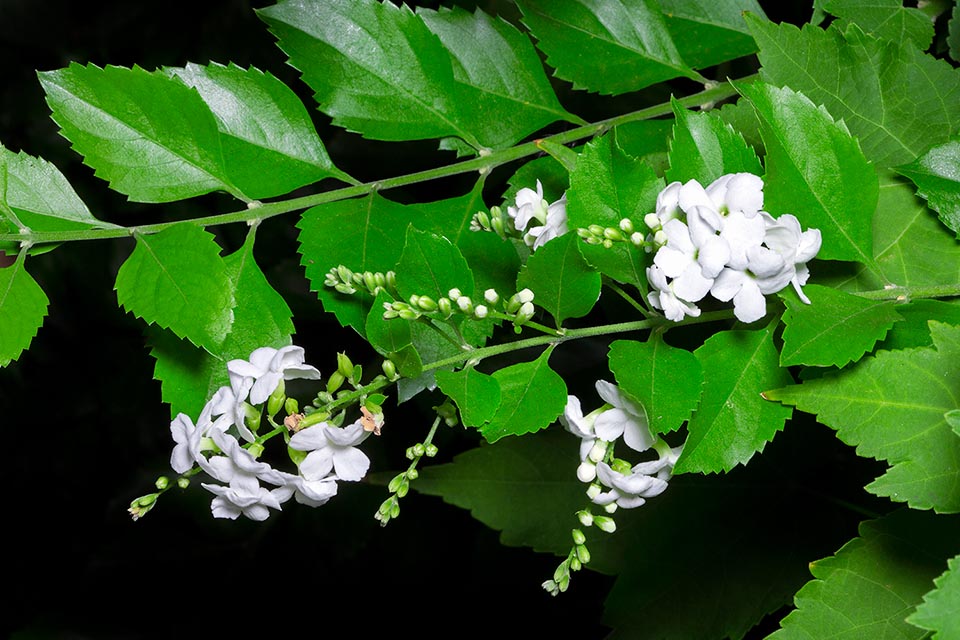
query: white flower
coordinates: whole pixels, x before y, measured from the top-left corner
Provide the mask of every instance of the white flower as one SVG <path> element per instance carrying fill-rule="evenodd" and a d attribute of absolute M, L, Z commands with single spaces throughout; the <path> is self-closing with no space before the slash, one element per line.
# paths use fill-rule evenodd
<path fill-rule="evenodd" d="M 597 438 L 594 432 L 594 424 L 597 412 L 592 413 L 585 417 L 582 413 L 581 404 L 576 396 L 568 395 L 568 400 L 560 420 L 561 424 L 571 433 L 581 438 L 580 451 L 580 460 L 585 462 Z"/>
<path fill-rule="evenodd" d="M 249 361 L 241 360 L 231 360 L 227 366 L 233 381 L 233 376 L 253 379 L 249 393 L 250 404 L 259 405 L 266 401 L 277 387 L 282 379 L 288 380 L 297 378 L 320 379 L 320 373 L 316 368 L 304 364 L 304 349 L 296 346 L 287 346 L 278 350 L 270 347 L 257 348 L 251 355 Z M 244 382 L 239 382 L 241 389 Z"/>
<path fill-rule="evenodd" d="M 545 221 L 547 205 L 543 197 L 542 183 L 537 179 L 536 191 L 529 188 L 523 188 L 518 191 L 515 199 L 516 207 L 507 206 L 507 214 L 514 219 L 514 224 L 517 231 L 524 232 L 529 222 L 533 219 L 539 219 L 541 223 Z"/>
<path fill-rule="evenodd" d="M 548 205 L 542 226 L 532 226 L 525 235 L 525 241 L 530 245 L 529 238 L 533 239 L 531 246 L 535 250 L 545 244 L 552 239 L 567 233 L 569 229 L 566 210 L 566 195 L 564 194 L 560 199 Z"/>
<path fill-rule="evenodd" d="M 231 374 L 230 378 L 231 386 L 221 386 L 208 403 L 214 416 L 220 416 L 229 422 L 223 429 L 235 426 L 242 437 L 249 442 L 254 441 L 256 437 L 246 424 L 246 401 L 254 381 L 253 379 Z"/>
<path fill-rule="evenodd" d="M 710 293 L 719 300 L 726 301 L 733 300 L 735 316 L 742 322 L 749 323 L 761 319 L 766 313 L 766 301 L 763 294 L 781 290 L 789 281 L 790 274 L 781 256 L 765 247 L 759 246 L 751 249 L 747 252 L 748 260 L 747 268 L 743 270 L 728 268 L 719 274 Z"/>
<path fill-rule="evenodd" d="M 565 193 L 559 200 L 548 204 L 543 198 L 542 183 L 538 180 L 536 184 L 536 191 L 529 188 L 519 189 L 515 200 L 516 206 L 508 206 L 507 213 L 513 219 L 516 230 L 524 234 L 524 242 L 535 250 L 550 240 L 568 232 L 568 226 L 566 210 L 566 198 Z M 531 222 L 539 223 L 527 229 Z"/>
<path fill-rule="evenodd" d="M 361 444 L 371 433 L 364 430 L 361 422 L 357 421 L 349 426 L 341 428 L 322 423 L 309 427 L 298 432 L 291 437 L 289 445 L 293 449 L 310 452 L 300 464 L 300 471 L 304 478 L 310 481 L 322 479 L 334 471 L 340 480 L 357 481 L 363 478 L 369 468 L 370 462 L 368 457 L 354 445 Z"/>
<path fill-rule="evenodd" d="M 261 486 L 256 476 L 238 470 L 231 476 L 228 486 L 201 483 L 203 487 L 216 495 L 211 504 L 211 510 L 215 518 L 222 518 L 235 519 L 241 514 L 253 520 L 260 521 L 269 518 L 269 508 L 281 510 L 281 502 L 274 493 Z"/>
<path fill-rule="evenodd" d="M 697 248 L 693 243 L 687 225 L 677 219 L 668 221 L 663 230 L 667 237 L 667 242 L 655 255 L 654 264 L 661 269 L 663 274 L 671 279 L 671 289 L 680 298 L 689 302 L 697 302 L 709 292 L 714 280 L 705 276 L 697 259 Z"/>
<path fill-rule="evenodd" d="M 702 311 L 695 304 L 679 297 L 671 284 L 658 266 L 654 265 L 646 269 L 647 280 L 651 287 L 647 297 L 651 305 L 655 308 L 663 310 L 666 318 L 675 321 L 680 321 L 687 315 L 694 317 L 698 317 Z"/>
<path fill-rule="evenodd" d="M 666 480 L 650 475 L 646 471 L 651 463 L 643 463 L 632 468 L 629 475 L 615 471 L 606 463 L 602 462 L 597 464 L 597 477 L 604 486 L 608 487 L 609 491 L 603 492 L 592 498 L 593 503 L 604 506 L 615 502 L 621 508 L 633 508 L 643 505 L 647 499 L 658 495 L 665 491 L 668 485 Z"/>
<path fill-rule="evenodd" d="M 805 284 L 809 276 L 809 272 L 806 263 L 818 253 L 822 243 L 821 232 L 817 229 L 802 231 L 799 222 L 795 216 L 788 214 L 784 214 L 775 220 L 768 214 L 763 211 L 762 215 L 766 225 L 766 233 L 764 242 L 769 248 L 778 253 L 793 270 L 793 274 L 790 280 L 799 296 L 805 303 L 810 304 L 809 300 L 801 289 L 801 285 Z"/>
<path fill-rule="evenodd" d="M 621 393 L 617 386 L 599 379 L 596 383 L 596 389 L 601 398 L 614 407 L 602 412 L 596 419 L 594 426 L 594 431 L 598 437 L 607 442 L 613 442 L 622 436 L 626 445 L 637 452 L 647 451 L 653 443 L 654 439 L 650 432 L 645 411 Z"/>
<path fill-rule="evenodd" d="M 754 218 L 763 207 L 763 182 L 760 177 L 749 173 L 738 173 L 721 176 L 705 189 L 707 193 L 717 210 L 723 215 L 734 212 L 739 212 L 748 218 Z"/>
<path fill-rule="evenodd" d="M 297 475 L 281 472 L 285 484 L 273 492 L 282 504 L 293 495 L 298 503 L 313 507 L 322 506 L 337 494 L 336 478 L 332 476 L 316 480 L 307 480 L 301 475 Z"/>
<path fill-rule="evenodd" d="M 214 401 L 212 400 L 205 405 L 195 425 L 189 416 L 180 412 L 171 423 L 170 428 L 172 437 L 175 443 L 170 462 L 172 468 L 178 473 L 184 473 L 192 468 L 195 464 L 207 462 L 202 454 L 204 438 L 214 431 L 223 431 L 230 427 L 228 417 L 220 417 L 215 422 L 211 420 L 214 409 Z"/>

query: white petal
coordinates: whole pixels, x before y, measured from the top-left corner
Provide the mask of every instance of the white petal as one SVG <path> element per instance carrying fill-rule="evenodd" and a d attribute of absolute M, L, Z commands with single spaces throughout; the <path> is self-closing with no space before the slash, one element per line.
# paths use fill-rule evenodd
<path fill-rule="evenodd" d="M 356 448 L 350 447 L 336 452 L 333 458 L 333 464 L 338 477 L 342 480 L 347 481 L 358 481 L 363 478 L 370 466 L 370 460 L 363 452 Z"/>
<path fill-rule="evenodd" d="M 306 451 L 312 451 L 329 445 L 325 428 L 328 427 L 328 423 L 322 422 L 299 431 L 292 436 L 289 442 L 289 446 L 295 450 Z"/>
<path fill-rule="evenodd" d="M 623 434 L 627 423 L 630 419 L 629 414 L 621 409 L 615 408 L 603 412 L 597 418 L 594 425 L 594 430 L 599 438 L 608 442 L 612 442 L 616 440 Z"/>
<path fill-rule="evenodd" d="M 765 298 L 751 279 L 747 278 L 740 290 L 733 298 L 735 315 L 741 322 L 748 323 L 758 320 L 764 316 L 766 312 L 765 303 Z"/>
<path fill-rule="evenodd" d="M 307 481 L 319 480 L 327 476 L 333 468 L 334 462 L 333 451 L 329 448 L 320 448 L 308 454 L 304 460 L 299 464 L 300 473 Z"/>

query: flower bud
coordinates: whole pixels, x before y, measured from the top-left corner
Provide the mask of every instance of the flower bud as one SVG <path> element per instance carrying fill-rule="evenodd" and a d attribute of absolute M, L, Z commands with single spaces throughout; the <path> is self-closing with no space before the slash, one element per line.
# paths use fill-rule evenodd
<path fill-rule="evenodd" d="M 602 489 L 600 485 L 596 483 L 592 483 L 588 488 L 586 492 L 587 497 L 591 499 L 591 500 L 597 497 L 602 491 Z"/>
<path fill-rule="evenodd" d="M 634 232 L 630 237 L 630 242 L 636 246 L 642 246 L 644 242 L 644 235 L 639 232 Z"/>
<path fill-rule="evenodd" d="M 298 401 L 294 398 L 288 397 L 284 405 L 284 410 L 288 416 L 293 415 L 299 414 L 299 406 Z"/>
<path fill-rule="evenodd" d="M 400 510 L 400 505 L 398 500 L 394 499 L 392 502 L 390 509 L 390 517 L 395 518 L 399 516 Z"/>
<path fill-rule="evenodd" d="M 415 457 L 421 457 L 425 455 L 425 448 L 423 444 L 417 442 L 412 448 Z"/>
<path fill-rule="evenodd" d="M 420 296 L 415 294 L 409 297 L 408 302 L 409 306 L 412 307 L 418 307 L 419 305 Z"/>
<path fill-rule="evenodd" d="M 169 486 L 169 478 L 165 476 L 161 476 L 156 479 L 155 484 L 156 488 L 161 491 L 165 489 Z"/>
<path fill-rule="evenodd" d="M 533 302 L 535 295 L 529 288 L 524 288 L 516 294 L 519 302 L 524 303 Z"/>
<path fill-rule="evenodd" d="M 376 281 L 375 274 L 369 271 L 365 271 L 362 276 L 364 284 L 368 291 L 373 291 L 378 286 Z"/>
<path fill-rule="evenodd" d="M 330 287 L 335 287 L 340 282 L 337 273 L 335 269 L 331 269 L 325 276 L 324 281 L 324 285 Z"/>
<path fill-rule="evenodd" d="M 575 547 L 576 555 L 577 559 L 584 564 L 588 564 L 591 557 L 589 551 L 586 546 L 581 543 Z"/>
<path fill-rule="evenodd" d="M 353 375 L 354 365 L 346 353 L 342 353 L 337 353 L 337 371 L 345 378 L 349 378 Z"/>
<path fill-rule="evenodd" d="M 181 489 L 185 489 L 189 487 L 190 482 L 189 478 L 183 477 L 177 478 L 177 486 Z"/>
<path fill-rule="evenodd" d="M 351 378 L 352 382 L 355 386 L 360 384 L 362 377 L 362 365 L 354 365 L 353 372 Z"/>
<path fill-rule="evenodd" d="M 327 393 L 332 394 L 336 392 L 342 385 L 345 380 L 345 376 L 338 370 L 332 373 L 329 377 L 326 386 Z"/>
<path fill-rule="evenodd" d="M 605 516 L 594 516 L 594 524 L 601 530 L 607 533 L 612 533 L 616 531 L 616 524 L 613 518 Z"/>
<path fill-rule="evenodd" d="M 559 589 L 557 583 L 553 580 L 547 580 L 542 584 L 542 588 L 550 594 L 550 595 L 555 596 L 559 594 Z"/>
<path fill-rule="evenodd" d="M 268 398 L 267 405 L 267 409 L 268 415 L 272 417 L 276 415 L 284 405 L 286 399 L 285 392 L 285 384 L 283 379 L 281 378 L 278 385 Z"/>
<path fill-rule="evenodd" d="M 396 366 L 393 361 L 389 359 L 385 359 L 381 365 L 382 370 L 387 379 L 391 381 L 395 381 L 398 377 Z"/>
<path fill-rule="evenodd" d="M 584 461 L 577 467 L 577 476 L 580 481 L 586 483 L 593 482 L 596 478 L 596 465 L 589 461 Z"/>
<path fill-rule="evenodd" d="M 261 411 L 246 402 L 244 403 L 245 421 L 246 425 L 255 433 L 259 429 L 261 417 Z"/>
<path fill-rule="evenodd" d="M 414 467 L 413 469 L 409 469 L 406 473 L 407 478 L 411 481 L 416 480 L 419 476 L 419 472 Z"/>
<path fill-rule="evenodd" d="M 433 443 L 425 445 L 425 456 L 432 458 L 438 453 L 438 449 Z"/>
<path fill-rule="evenodd" d="M 613 245 L 613 241 L 609 238 L 605 238 L 601 243 L 605 249 L 611 249 Z"/>
<path fill-rule="evenodd" d="M 305 417 L 299 422 L 299 429 L 302 430 L 306 428 L 320 423 L 326 421 L 330 415 L 327 411 L 315 411 L 305 415 Z"/>
<path fill-rule="evenodd" d="M 606 454 L 608 443 L 602 440 L 596 439 L 588 455 L 589 460 L 595 463 L 602 461 Z"/>
<path fill-rule="evenodd" d="M 660 228 L 661 224 L 659 218 L 656 213 L 649 213 L 644 216 L 644 223 L 648 228 L 652 230 L 656 230 Z"/>
<path fill-rule="evenodd" d="M 428 296 L 424 295 L 419 297 L 418 304 L 417 306 L 422 310 L 428 312 L 432 312 L 438 310 L 438 303 Z"/>
<path fill-rule="evenodd" d="M 404 474 L 402 473 L 392 478 L 388 485 L 388 491 L 392 493 L 396 492 L 404 479 Z"/>
<path fill-rule="evenodd" d="M 338 265 L 336 268 L 337 273 L 342 283 L 350 283 L 353 278 L 353 272 L 348 268 L 344 265 Z"/>
<path fill-rule="evenodd" d="M 471 221 L 471 230 L 490 230 L 490 218 L 484 211 L 478 211 L 473 217 Z"/>
<path fill-rule="evenodd" d="M 415 320 L 419 318 L 421 314 L 418 312 L 408 308 L 401 310 L 398 314 L 401 319 L 408 320 Z"/>
<path fill-rule="evenodd" d="M 396 288 L 396 276 L 395 272 L 391 270 L 386 272 L 385 276 L 386 282 L 386 286 L 394 291 Z"/>
<path fill-rule="evenodd" d="M 483 319 L 487 317 L 488 313 L 488 308 L 484 305 L 477 305 L 475 308 L 473 313 L 475 318 L 479 319 Z"/>
<path fill-rule="evenodd" d="M 588 527 L 593 525 L 594 519 L 593 514 L 588 510 L 585 509 L 577 512 L 577 516 L 582 525 Z"/>
<path fill-rule="evenodd" d="M 410 460 L 412 460 L 416 457 L 415 455 L 412 447 L 410 447 L 405 450 L 405 457 Z"/>
<path fill-rule="evenodd" d="M 409 481 L 405 475 L 403 478 L 395 492 L 397 497 L 401 498 L 405 496 L 408 492 L 409 488 Z"/>
<path fill-rule="evenodd" d="M 453 308 L 450 299 L 442 297 L 438 300 L 437 304 L 439 312 L 445 317 L 449 317 L 453 312 Z"/>
<path fill-rule="evenodd" d="M 582 569 L 582 564 L 577 557 L 570 558 L 570 567 L 571 571 L 578 571 Z"/>
<path fill-rule="evenodd" d="M 463 295 L 459 288 L 453 288 L 448 291 L 448 296 L 451 300 L 455 300 L 459 298 Z"/>
<path fill-rule="evenodd" d="M 616 472 L 625 475 L 631 475 L 632 469 L 630 463 L 622 459 L 614 458 L 610 464 L 611 469 Z"/>
<path fill-rule="evenodd" d="M 628 218 L 623 218 L 619 223 L 619 228 L 623 233 L 630 234 L 634 233 L 634 226 L 632 221 Z"/>
<path fill-rule="evenodd" d="M 530 302 L 524 302 L 520 307 L 514 320 L 514 323 L 518 325 L 526 322 L 534 316 L 535 312 L 534 305 Z"/>
<path fill-rule="evenodd" d="M 497 304 L 499 300 L 499 294 L 493 289 L 491 288 L 484 291 L 484 299 L 488 304 L 493 305 Z"/>
<path fill-rule="evenodd" d="M 572 538 L 575 545 L 583 545 L 586 541 L 586 537 L 581 530 L 577 529 L 573 529 L 571 533 L 572 533 Z"/>
<path fill-rule="evenodd" d="M 473 311 L 473 304 L 470 298 L 466 296 L 460 296 L 456 301 L 457 305 L 461 312 L 467 314 L 471 314 Z"/>
<path fill-rule="evenodd" d="M 356 293 L 356 289 L 350 285 L 343 283 L 337 283 L 334 287 L 336 291 L 346 295 L 351 295 Z"/>
<path fill-rule="evenodd" d="M 604 237 L 604 229 L 601 225 L 595 224 L 591 224 L 593 225 L 589 225 L 588 229 L 592 235 L 599 237 Z"/>
<path fill-rule="evenodd" d="M 610 514 L 612 514 L 616 512 L 618 508 L 618 506 L 615 502 L 611 502 L 603 507 L 606 512 Z"/>
<path fill-rule="evenodd" d="M 605 228 L 603 234 L 606 239 L 617 241 L 623 240 L 623 236 L 619 229 L 613 228 Z"/>
<path fill-rule="evenodd" d="M 502 216 L 498 215 L 498 216 L 492 218 L 491 223 L 491 227 L 501 238 L 505 238 L 505 225 Z"/>

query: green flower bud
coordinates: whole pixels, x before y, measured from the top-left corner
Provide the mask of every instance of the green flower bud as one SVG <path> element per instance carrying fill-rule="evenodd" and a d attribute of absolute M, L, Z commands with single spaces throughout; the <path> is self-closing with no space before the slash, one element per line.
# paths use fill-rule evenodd
<path fill-rule="evenodd" d="M 569 572 L 568 563 L 565 561 L 560 564 L 555 571 L 553 578 L 559 585 L 564 578 L 569 578 Z"/>
<path fill-rule="evenodd" d="M 412 447 L 410 447 L 405 450 L 405 457 L 410 460 L 412 460 L 416 457 L 415 455 Z"/>
<path fill-rule="evenodd" d="M 255 433 L 259 429 L 261 418 L 261 411 L 248 403 L 244 403 L 245 421 L 250 430 Z"/>
<path fill-rule="evenodd" d="M 277 387 L 268 398 L 267 405 L 267 411 L 269 416 L 272 417 L 276 415 L 283 406 L 286 400 L 285 391 L 285 384 L 283 379 L 281 379 Z"/>
<path fill-rule="evenodd" d="M 251 443 L 247 449 L 250 454 L 255 458 L 259 458 L 262 454 L 265 449 L 264 444 L 253 442 L 255 443 Z"/>
<path fill-rule="evenodd" d="M 619 229 L 613 228 L 605 228 L 603 234 L 605 238 L 612 240 L 618 241 L 623 240 L 623 236 Z"/>
<path fill-rule="evenodd" d="M 475 221 L 478 229 L 486 230 L 490 230 L 490 217 L 486 213 L 482 211 L 478 211 L 474 216 L 473 220 Z"/>
<path fill-rule="evenodd" d="M 573 540 L 576 545 L 583 545 L 586 541 L 586 537 L 580 529 L 574 529 L 571 531 Z"/>
<path fill-rule="evenodd" d="M 606 249 L 610 249 L 613 245 L 613 241 L 609 239 L 604 239 L 602 242 L 603 247 Z"/>
<path fill-rule="evenodd" d="M 345 378 L 350 378 L 353 374 L 354 366 L 349 357 L 344 353 L 337 353 L 337 371 Z"/>
<path fill-rule="evenodd" d="M 408 493 L 409 487 L 409 480 L 404 476 L 396 491 L 396 495 L 400 498 L 402 498 Z"/>
<path fill-rule="evenodd" d="M 488 304 L 492 305 L 496 305 L 499 301 L 499 294 L 493 289 L 491 288 L 484 291 L 484 299 Z"/>
<path fill-rule="evenodd" d="M 387 284 L 386 278 L 383 273 L 377 272 L 373 274 L 374 278 L 375 288 L 386 288 Z"/>
<path fill-rule="evenodd" d="M 630 234 L 634 233 L 634 226 L 632 221 L 628 218 L 623 218 L 619 223 L 619 228 L 623 233 Z"/>
<path fill-rule="evenodd" d="M 353 273 L 350 269 L 343 265 L 338 265 L 336 268 L 337 273 L 342 283 L 350 283 L 353 279 Z"/>
<path fill-rule="evenodd" d="M 587 510 L 582 510 L 576 513 L 579 520 L 583 526 L 587 527 L 592 526 L 594 522 L 594 518 L 591 512 Z"/>
<path fill-rule="evenodd" d="M 427 312 L 432 312 L 438 310 L 438 303 L 431 298 L 427 296 L 420 296 L 417 305 L 419 308 Z"/>
<path fill-rule="evenodd" d="M 185 489 L 189 487 L 190 482 L 189 478 L 183 477 L 177 478 L 177 486 L 181 489 Z"/>
<path fill-rule="evenodd" d="M 496 217 L 492 218 L 491 223 L 491 228 L 502 238 L 506 238 L 505 229 L 505 224 L 501 215 Z"/>
<path fill-rule="evenodd" d="M 589 229 L 585 228 L 577 228 L 576 232 L 579 237 L 583 239 L 588 241 L 596 237 L 591 233 Z"/>
<path fill-rule="evenodd" d="M 630 237 L 630 242 L 636 246 L 642 246 L 644 243 L 644 235 L 639 232 L 634 232 Z"/>
<path fill-rule="evenodd" d="M 611 461 L 610 466 L 612 470 L 618 473 L 625 475 L 630 475 L 632 471 L 632 468 L 630 463 L 624 460 L 616 458 Z"/>
<path fill-rule="evenodd" d="M 612 517 L 597 515 L 599 516 L 594 516 L 594 524 L 601 530 L 607 533 L 612 533 L 616 531 L 616 524 Z"/>
<path fill-rule="evenodd" d="M 398 500 L 394 499 L 391 505 L 389 514 L 391 518 L 395 518 L 399 516 L 400 510 L 400 505 Z"/>
<path fill-rule="evenodd" d="M 326 386 L 327 393 L 332 394 L 336 392 L 342 385 L 345 380 L 345 376 L 338 370 L 332 373 L 329 377 Z"/>
<path fill-rule="evenodd" d="M 415 457 L 421 457 L 425 455 L 425 448 L 423 444 L 417 442 L 412 448 Z"/>
<path fill-rule="evenodd" d="M 453 310 L 452 304 L 450 300 L 445 297 L 441 297 L 437 302 L 437 309 L 444 317 L 448 317 L 452 314 Z"/>
<path fill-rule="evenodd" d="M 411 469 L 406 472 L 407 478 L 411 481 L 416 480 L 419 476 L 419 472 L 414 468 L 412 469 Z"/>
<path fill-rule="evenodd" d="M 396 493 L 401 484 L 404 480 L 404 474 L 402 473 L 391 479 L 390 483 L 388 485 L 388 491 L 392 493 Z"/>
<path fill-rule="evenodd" d="M 352 382 L 355 386 L 360 384 L 362 377 L 362 365 L 354 365 L 353 373 L 351 378 Z"/>
<path fill-rule="evenodd" d="M 616 512 L 618 508 L 618 505 L 614 502 L 612 502 L 604 506 L 604 509 L 607 513 L 612 514 Z"/>
<path fill-rule="evenodd" d="M 559 594 L 559 589 L 557 583 L 553 580 L 546 580 L 542 585 L 543 589 L 547 591 L 550 595 L 555 596 Z"/>
<path fill-rule="evenodd" d="M 298 414 L 299 412 L 299 406 L 298 402 L 295 398 L 289 397 L 286 400 L 284 407 L 284 411 L 289 415 Z"/>
<path fill-rule="evenodd" d="M 585 564 L 589 563 L 591 557 L 587 547 L 582 544 L 578 544 L 575 548 L 577 558 L 581 563 Z"/>
<path fill-rule="evenodd" d="M 530 302 L 524 302 L 520 307 L 514 320 L 514 324 L 519 325 L 529 321 L 534 316 L 535 312 L 534 305 Z"/>
<path fill-rule="evenodd" d="M 396 276 L 395 272 L 391 270 L 386 272 L 385 276 L 386 282 L 387 287 L 393 290 L 397 289 L 396 288 Z"/>
<path fill-rule="evenodd" d="M 389 359 L 384 359 L 381 365 L 382 370 L 387 379 L 391 381 L 395 381 L 398 377 L 396 366 L 393 361 Z"/>
<path fill-rule="evenodd" d="M 415 320 L 419 318 L 421 314 L 411 309 L 404 309 L 398 314 L 401 319 L 410 320 Z"/>
<path fill-rule="evenodd" d="M 604 229 L 601 225 L 595 224 L 591 224 L 588 228 L 591 234 L 595 236 L 602 237 L 604 236 Z"/>
<path fill-rule="evenodd" d="M 299 429 L 302 430 L 306 428 L 320 423 L 326 421 L 330 415 L 327 411 L 315 411 L 305 415 L 305 417 L 300 422 Z"/>
<path fill-rule="evenodd" d="M 373 291 L 378 286 L 376 281 L 375 274 L 371 272 L 367 271 L 363 273 L 363 280 L 364 284 L 369 291 Z"/>
<path fill-rule="evenodd" d="M 347 295 L 351 295 L 356 293 L 356 289 L 350 285 L 343 283 L 339 283 L 334 286 L 335 290 L 343 294 Z"/>
<path fill-rule="evenodd" d="M 425 445 L 424 450 L 425 448 L 425 455 L 431 458 L 435 456 L 438 452 L 438 448 L 434 444 L 430 443 L 430 444 Z"/>
<path fill-rule="evenodd" d="M 578 558 L 575 557 L 570 559 L 570 567 L 571 571 L 578 571 L 582 569 L 582 565 Z"/>
<path fill-rule="evenodd" d="M 169 478 L 165 476 L 161 476 L 156 479 L 155 484 L 156 488 L 161 491 L 166 489 L 169 485 Z"/>

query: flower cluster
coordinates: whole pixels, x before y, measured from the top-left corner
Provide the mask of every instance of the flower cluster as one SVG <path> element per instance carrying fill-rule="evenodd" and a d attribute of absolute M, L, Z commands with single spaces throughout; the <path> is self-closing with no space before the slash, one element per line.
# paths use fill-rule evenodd
<path fill-rule="evenodd" d="M 611 383 L 601 380 L 596 382 L 596 390 L 606 404 L 586 415 L 582 413 L 580 400 L 575 396 L 570 395 L 561 420 L 566 429 L 581 439 L 580 452 L 581 463 L 577 471 L 578 478 L 585 483 L 591 483 L 587 493 L 593 503 L 602 506 L 610 513 L 618 508 L 634 508 L 664 491 L 682 447 L 672 448 L 650 432 L 644 410 Z M 657 459 L 633 465 L 612 455 L 614 446 L 621 438 L 626 446 L 639 454 L 652 449 L 657 453 Z"/>
<path fill-rule="evenodd" d="M 519 234 L 525 244 L 535 250 L 542 246 L 552 239 L 568 232 L 568 222 L 566 208 L 566 193 L 558 200 L 549 204 L 543 197 L 542 183 L 538 180 L 536 184 L 536 190 L 526 187 L 519 190 L 515 198 L 515 206 L 508 206 L 505 217 L 500 207 L 492 207 L 489 216 L 482 212 L 476 214 L 471 222 L 471 230 L 477 231 L 482 230 L 495 231 L 503 237 Z M 513 229 L 507 229 L 505 221 L 508 217 Z"/>
<path fill-rule="evenodd" d="M 810 303 L 800 288 L 810 276 L 805 264 L 816 255 L 821 245 L 820 231 L 814 228 L 803 232 L 796 217 L 787 213 L 776 219 L 763 210 L 763 181 L 752 173 L 726 174 L 704 188 L 695 180 L 671 183 L 658 195 L 655 212 L 646 215 L 644 221 L 651 231 L 648 241 L 656 250 L 652 266 L 646 270 L 651 290 L 647 297 L 652 306 L 663 311 L 667 318 L 679 322 L 685 315 L 698 316 L 700 311 L 696 304 L 708 294 L 724 302 L 733 300 L 735 316 L 743 322 L 754 322 L 766 314 L 765 294 L 775 293 L 792 283 L 802 301 Z"/>
<path fill-rule="evenodd" d="M 342 428 L 326 422 L 308 424 L 310 415 L 295 414 L 296 420 L 283 422 L 295 432 L 288 440 L 289 448 L 305 454 L 290 456 L 298 461 L 298 473 L 294 474 L 279 470 L 256 458 L 264 448 L 256 435 L 262 409 L 257 406 L 272 403 L 284 394 L 284 381 L 298 378 L 318 380 L 321 376 L 317 369 L 304 363 L 304 349 L 294 346 L 277 349 L 266 347 L 255 350 L 248 360 L 233 360 L 227 363 L 230 385 L 219 388 L 203 408 L 196 423 L 182 412 L 169 425 L 175 446 L 171 455 L 171 467 L 179 474 L 190 474 L 198 467 L 216 482 L 202 483 L 203 487 L 215 495 L 211 507 L 214 517 L 236 519 L 241 514 L 253 520 L 266 520 L 270 509 L 280 510 L 281 504 L 293 497 L 300 503 L 311 506 L 321 506 L 337 493 L 337 481 L 358 481 L 365 475 L 369 467 L 369 458 L 356 447 L 382 424 L 382 414 L 366 415 L 350 425 Z"/>

